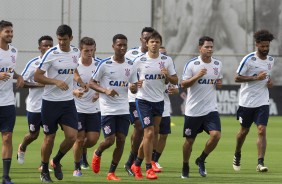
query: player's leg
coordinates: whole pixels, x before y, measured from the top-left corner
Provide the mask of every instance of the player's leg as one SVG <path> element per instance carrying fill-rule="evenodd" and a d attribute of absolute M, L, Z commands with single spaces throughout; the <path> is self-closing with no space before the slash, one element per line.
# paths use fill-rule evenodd
<path fill-rule="evenodd" d="M 85 132 L 81 125 L 77 128 L 79 129 L 78 131 L 77 138 L 73 146 L 74 163 L 74 169 L 73 176 L 77 176 L 78 177 L 82 176 L 81 167 L 81 163 L 80 163 L 82 155 L 83 150 L 83 146 L 85 137 Z M 81 123 L 81 122 L 82 121 L 78 122 Z"/>

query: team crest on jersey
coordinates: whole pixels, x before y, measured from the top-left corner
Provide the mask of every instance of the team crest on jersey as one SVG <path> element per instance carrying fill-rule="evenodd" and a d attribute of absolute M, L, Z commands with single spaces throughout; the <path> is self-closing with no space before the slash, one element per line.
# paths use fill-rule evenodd
<path fill-rule="evenodd" d="M 77 48 L 73 48 L 73 51 L 78 52 L 78 49 Z"/>
<path fill-rule="evenodd" d="M 77 56 L 72 56 L 73 62 L 73 63 L 77 63 L 78 61 L 78 60 Z"/>
<path fill-rule="evenodd" d="M 191 129 L 187 128 L 186 130 L 185 128 L 185 135 L 190 136 L 191 134 Z"/>
<path fill-rule="evenodd" d="M 53 51 L 53 54 L 59 54 L 59 52 L 57 51 Z"/>
<path fill-rule="evenodd" d="M 194 65 L 200 65 L 200 63 L 201 62 L 198 61 L 194 62 Z"/>
<path fill-rule="evenodd" d="M 268 70 L 271 70 L 272 68 L 271 64 L 270 63 L 266 64 L 268 65 Z"/>
<path fill-rule="evenodd" d="M 273 57 L 269 57 L 269 61 L 273 61 Z"/>
<path fill-rule="evenodd" d="M 251 60 L 256 61 L 256 57 L 252 57 Z"/>
<path fill-rule="evenodd" d="M 11 52 L 15 53 L 16 51 L 17 50 L 13 48 L 12 47 Z"/>
<path fill-rule="evenodd" d="M 139 52 L 135 50 L 136 51 L 132 51 L 133 56 L 134 55 L 137 55 Z"/>
<path fill-rule="evenodd" d="M 112 64 L 112 61 L 106 61 L 106 64 Z"/>
<path fill-rule="evenodd" d="M 15 63 L 16 61 L 14 54 L 13 56 L 12 54 L 11 59 L 12 63 Z"/>
<path fill-rule="evenodd" d="M 213 68 L 214 70 L 214 75 L 218 75 L 218 68 Z"/>
<path fill-rule="evenodd" d="M 166 60 L 168 58 L 166 56 L 162 56 L 161 58 L 162 60 Z"/>
<path fill-rule="evenodd" d="M 219 62 L 218 61 L 214 61 L 215 66 L 216 65 L 219 65 Z"/>
<path fill-rule="evenodd" d="M 149 125 L 150 123 L 150 118 L 149 117 L 145 117 L 143 120 L 145 125 Z"/>
<path fill-rule="evenodd" d="M 130 69 L 125 69 L 125 76 L 129 77 L 130 75 Z"/>
<path fill-rule="evenodd" d="M 165 62 L 161 62 L 163 61 L 159 62 L 159 68 L 161 69 L 165 67 Z"/>
<path fill-rule="evenodd" d="M 36 64 L 34 65 L 39 65 L 41 63 L 38 61 L 34 63 Z"/>
<path fill-rule="evenodd" d="M 148 60 L 144 57 L 143 57 L 139 60 L 141 61 L 145 61 Z"/>
<path fill-rule="evenodd" d="M 104 129 L 105 134 L 110 134 L 111 133 L 111 129 L 110 126 L 105 126 Z"/>

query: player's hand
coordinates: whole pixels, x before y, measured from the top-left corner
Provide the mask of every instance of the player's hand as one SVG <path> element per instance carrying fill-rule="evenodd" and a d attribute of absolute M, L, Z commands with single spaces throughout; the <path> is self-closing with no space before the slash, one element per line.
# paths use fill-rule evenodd
<path fill-rule="evenodd" d="M 57 80 L 55 84 L 56 84 L 57 87 L 64 91 L 67 91 L 69 88 L 67 84 L 63 81 L 59 80 Z"/>
<path fill-rule="evenodd" d="M 84 92 L 88 92 L 89 90 L 89 85 L 84 83 L 81 85 L 81 89 L 82 88 Z"/>
<path fill-rule="evenodd" d="M 221 88 L 222 86 L 222 79 L 216 79 L 215 84 L 215 85 L 217 88 Z"/>
<path fill-rule="evenodd" d="M 139 80 L 137 83 L 137 87 L 140 88 L 142 87 L 143 83 L 144 80 Z"/>
<path fill-rule="evenodd" d="M 6 82 L 6 81 L 10 79 L 11 75 L 10 77 L 9 73 L 5 72 L 0 72 L 0 80 L 2 80 Z"/>
<path fill-rule="evenodd" d="M 161 70 L 161 74 L 165 76 L 166 78 L 169 74 L 167 69 L 163 67 Z"/>
<path fill-rule="evenodd" d="M 174 85 L 169 85 L 168 90 L 168 94 L 171 95 L 179 93 L 178 87 L 177 89 Z"/>
<path fill-rule="evenodd" d="M 17 79 L 16 88 L 22 88 L 24 85 L 24 80 L 22 76 L 20 75 L 19 74 L 17 78 L 16 81 Z"/>
<path fill-rule="evenodd" d="M 207 73 L 207 69 L 205 68 L 201 69 L 196 75 L 199 79 L 200 78 L 206 74 Z"/>
<path fill-rule="evenodd" d="M 95 93 L 93 97 L 92 98 L 92 102 L 96 102 L 99 98 L 99 93 Z"/>
<path fill-rule="evenodd" d="M 129 90 L 130 88 L 131 93 L 135 94 L 137 92 L 138 88 L 137 83 L 132 83 L 134 84 L 130 84 Z"/>
<path fill-rule="evenodd" d="M 106 89 L 105 93 L 108 97 L 109 96 L 113 97 L 117 95 L 118 96 L 120 95 L 113 89 Z"/>
<path fill-rule="evenodd" d="M 78 88 L 78 89 L 73 90 L 73 95 L 77 97 L 77 98 L 81 98 L 83 96 L 84 92 L 84 90 L 82 88 Z"/>
<path fill-rule="evenodd" d="M 256 77 L 257 80 L 264 80 L 266 78 L 267 74 L 267 73 L 262 71 L 262 72 L 259 73 Z"/>
<path fill-rule="evenodd" d="M 268 88 L 272 88 L 273 87 L 273 83 L 272 79 L 269 78 L 268 82 L 267 80 L 267 86 Z"/>

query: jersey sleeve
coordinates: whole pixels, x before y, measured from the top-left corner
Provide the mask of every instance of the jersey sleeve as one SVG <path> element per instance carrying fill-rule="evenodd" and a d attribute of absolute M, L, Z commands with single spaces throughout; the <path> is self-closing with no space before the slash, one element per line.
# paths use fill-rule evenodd
<path fill-rule="evenodd" d="M 182 80 L 186 80 L 192 77 L 193 75 L 192 70 L 192 66 L 191 62 L 187 62 L 184 68 L 183 75 L 182 76 Z"/>
<path fill-rule="evenodd" d="M 174 63 L 172 59 L 169 60 L 168 71 L 170 75 L 175 75 L 176 74 L 175 67 Z"/>
<path fill-rule="evenodd" d="M 239 67 L 238 67 L 236 72 L 237 72 L 238 75 L 240 75 L 244 76 L 248 70 L 248 60 L 250 59 L 246 58 L 243 58 L 239 65 Z"/>
<path fill-rule="evenodd" d="M 104 66 L 103 62 L 100 62 L 96 69 L 96 70 L 92 77 L 95 81 L 100 81 L 102 77 L 105 65 Z"/>
<path fill-rule="evenodd" d="M 39 64 L 39 69 L 44 70 L 42 71 L 47 71 L 50 67 L 52 64 L 53 58 L 53 54 L 49 52 L 48 53 L 44 53 L 46 54 L 44 55 L 40 65 Z"/>

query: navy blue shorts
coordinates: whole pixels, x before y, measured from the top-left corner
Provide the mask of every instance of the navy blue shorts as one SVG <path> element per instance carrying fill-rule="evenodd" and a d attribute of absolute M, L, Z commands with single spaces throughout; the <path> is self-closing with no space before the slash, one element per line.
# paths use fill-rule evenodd
<path fill-rule="evenodd" d="M 31 112 L 27 111 L 27 117 L 29 129 L 29 132 L 36 132 L 40 130 L 40 126 L 42 126 L 42 122 L 41 113 L 39 112 Z"/>
<path fill-rule="evenodd" d="M 99 132 L 100 134 L 101 126 L 101 113 L 99 112 L 95 113 L 90 113 L 92 114 L 84 113 L 78 113 L 78 129 L 79 131 L 84 130 L 86 132 Z"/>
<path fill-rule="evenodd" d="M 0 106 L 0 130 L 2 133 L 5 132 L 13 132 L 13 131 L 15 124 L 16 116 L 16 112 L 15 105 L 10 105 L 8 106 Z"/>
<path fill-rule="evenodd" d="M 130 116 L 129 114 L 125 114 L 123 115 L 111 115 L 101 116 L 101 121 L 102 129 L 105 138 L 109 136 L 118 132 L 123 134 L 126 136 L 127 136 L 129 128 L 130 122 Z"/>
<path fill-rule="evenodd" d="M 262 125 L 267 126 L 269 115 L 269 105 L 265 105 L 258 107 L 254 108 L 250 108 L 239 106 L 238 110 L 237 111 L 237 119 L 241 124 L 242 127 L 246 128 L 250 128 L 253 122 L 257 125 Z"/>
<path fill-rule="evenodd" d="M 162 117 L 162 114 L 164 110 L 164 101 L 156 102 L 151 102 L 144 100 L 140 99 L 136 99 L 136 106 L 140 122 L 141 122 L 143 128 L 145 128 L 149 126 L 154 126 L 153 119 L 154 116 L 158 116 Z"/>
<path fill-rule="evenodd" d="M 130 116 L 130 120 L 131 124 L 134 124 L 135 121 L 138 120 L 138 113 L 136 107 L 136 103 L 134 102 L 129 102 L 129 108 Z"/>
<path fill-rule="evenodd" d="M 159 127 L 159 134 L 170 134 L 171 132 L 171 120 L 170 116 L 166 116 L 168 117 L 162 117 Z"/>
<path fill-rule="evenodd" d="M 185 116 L 185 119 L 183 131 L 183 137 L 194 138 L 196 137 L 198 133 L 200 133 L 204 131 L 209 134 L 209 131 L 221 131 L 221 125 L 219 115 L 220 114 L 216 111 L 212 112 L 209 113 L 209 114 L 202 116 L 197 117 Z"/>
<path fill-rule="evenodd" d="M 42 100 L 42 112 L 41 110 L 42 115 L 43 129 L 45 134 L 53 134 L 57 131 L 58 127 L 58 124 L 67 126 L 72 128 L 78 130 L 78 118 L 77 111 L 76 109 L 74 100 L 66 101 L 52 101 Z"/>

